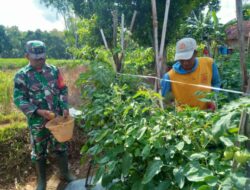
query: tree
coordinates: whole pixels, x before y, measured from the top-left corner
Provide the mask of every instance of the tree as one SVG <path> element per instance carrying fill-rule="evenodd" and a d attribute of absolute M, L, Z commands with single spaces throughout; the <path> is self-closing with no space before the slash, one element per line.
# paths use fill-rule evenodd
<path fill-rule="evenodd" d="M 243 10 L 243 20 L 250 20 L 250 4 L 246 4 L 245 5 L 244 4 L 242 8 Z"/>
<path fill-rule="evenodd" d="M 128 27 L 131 20 L 134 10 L 138 10 L 138 16 L 136 20 L 135 27 L 133 33 L 133 38 L 142 45 L 152 46 L 153 42 L 152 33 L 152 23 L 151 2 L 147 0 L 93 0 L 89 1 L 75 0 L 63 0 L 62 6 L 60 6 L 61 0 L 40 0 L 48 6 L 52 6 L 56 8 L 62 13 L 65 9 L 65 5 L 73 6 L 75 14 L 82 18 L 90 18 L 96 14 L 97 20 L 96 26 L 98 29 L 103 28 L 105 34 L 108 42 L 111 42 L 109 46 L 112 46 L 112 28 L 106 26 L 112 26 L 112 15 L 111 11 L 116 10 L 120 16 L 123 12 L 125 16 L 125 22 Z M 176 0 L 171 2 L 169 16 L 168 26 L 167 35 L 166 41 L 167 43 L 171 40 L 175 40 L 177 38 L 176 33 L 181 23 L 190 15 L 191 11 L 199 7 L 203 7 L 211 1 L 208 0 Z M 157 1 L 157 8 L 159 27 L 159 31 L 161 31 L 162 24 L 164 16 L 165 6 L 165 1 Z M 92 34 L 100 36 L 99 32 Z M 100 38 L 99 42 L 102 43 L 101 38 Z"/>
<path fill-rule="evenodd" d="M 5 27 L 1 25 L 0 26 L 0 57 L 8 57 L 8 54 L 12 47 L 11 44 L 10 40 L 6 33 Z"/>

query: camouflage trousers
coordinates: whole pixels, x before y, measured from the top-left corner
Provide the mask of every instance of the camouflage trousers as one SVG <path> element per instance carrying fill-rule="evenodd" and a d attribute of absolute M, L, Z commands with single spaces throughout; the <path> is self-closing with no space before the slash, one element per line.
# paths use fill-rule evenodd
<path fill-rule="evenodd" d="M 34 161 L 38 160 L 42 158 L 46 158 L 48 154 L 49 153 L 53 153 L 51 154 L 58 153 L 59 153 L 67 151 L 67 143 L 61 143 L 56 140 L 47 128 L 46 129 L 44 125 L 40 126 L 30 126 L 30 136 L 32 149 L 31 156 L 31 160 Z"/>

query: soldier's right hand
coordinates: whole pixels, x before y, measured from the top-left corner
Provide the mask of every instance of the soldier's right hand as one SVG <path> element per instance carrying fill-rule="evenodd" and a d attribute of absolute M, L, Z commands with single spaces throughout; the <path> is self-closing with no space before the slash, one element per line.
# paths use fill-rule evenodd
<path fill-rule="evenodd" d="M 55 116 L 55 115 L 52 111 L 41 109 L 37 109 L 36 112 L 37 114 L 45 118 L 45 119 L 50 120 L 54 118 Z"/>

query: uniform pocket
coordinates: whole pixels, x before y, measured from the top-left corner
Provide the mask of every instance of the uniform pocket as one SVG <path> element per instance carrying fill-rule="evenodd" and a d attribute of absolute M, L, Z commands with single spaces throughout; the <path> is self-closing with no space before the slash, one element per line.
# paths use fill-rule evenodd
<path fill-rule="evenodd" d="M 38 106 L 42 103 L 44 96 L 44 90 L 42 85 L 40 84 L 34 84 L 30 86 L 29 95 L 30 102 Z"/>

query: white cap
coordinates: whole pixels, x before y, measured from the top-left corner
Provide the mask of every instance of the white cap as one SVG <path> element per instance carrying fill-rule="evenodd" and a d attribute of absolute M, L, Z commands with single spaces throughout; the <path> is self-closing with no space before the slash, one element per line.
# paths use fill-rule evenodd
<path fill-rule="evenodd" d="M 196 51 L 197 46 L 196 41 L 192 38 L 184 38 L 180 40 L 179 40 L 176 45 L 175 61 L 180 60 L 187 60 L 191 58 L 194 52 L 195 49 Z"/>

